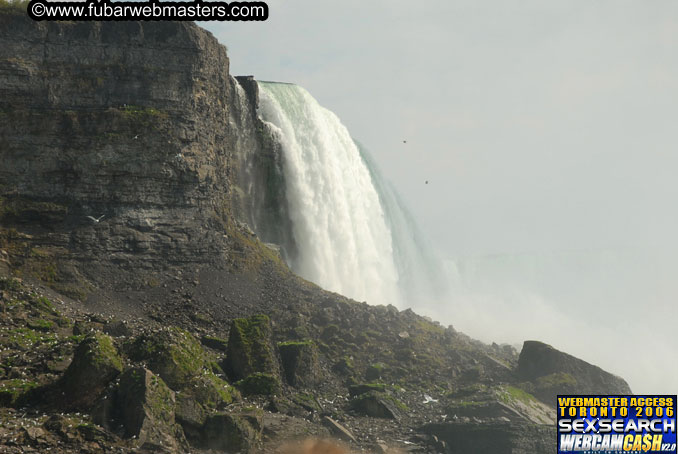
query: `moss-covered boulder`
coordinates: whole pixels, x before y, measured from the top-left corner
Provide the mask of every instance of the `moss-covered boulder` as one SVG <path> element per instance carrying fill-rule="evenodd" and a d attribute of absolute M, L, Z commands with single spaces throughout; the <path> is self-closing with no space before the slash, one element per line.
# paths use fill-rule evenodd
<path fill-rule="evenodd" d="M 248 452 L 252 452 L 261 438 L 261 429 L 262 425 L 256 423 L 251 415 L 240 415 L 224 413 L 218 413 L 208 417 L 202 429 L 202 437 L 197 447 L 204 449 L 211 449 L 220 452 L 237 453 Z"/>
<path fill-rule="evenodd" d="M 243 379 L 255 373 L 264 373 L 278 375 L 278 367 L 271 346 L 271 339 L 272 331 L 269 317 L 265 315 L 256 315 L 251 317 L 235 319 L 231 323 L 225 367 L 226 372 L 234 379 L 238 380 Z"/>
<path fill-rule="evenodd" d="M 75 351 L 73 360 L 64 373 L 57 386 L 62 391 L 66 407 L 71 408 L 90 408 L 105 389 L 107 385 L 123 371 L 123 363 L 110 337 L 101 333 L 92 333 L 79 344 Z"/>
<path fill-rule="evenodd" d="M 207 370 L 199 377 L 193 380 L 191 386 L 181 391 L 181 394 L 188 395 L 206 407 L 211 409 L 218 408 L 231 403 L 239 396 L 238 391 L 223 380 Z"/>
<path fill-rule="evenodd" d="M 180 448 L 185 447 L 182 430 L 175 422 L 175 394 L 168 387 L 161 378 L 144 368 L 138 368 L 128 369 L 121 377 L 116 394 L 117 420 L 122 426 L 126 437 L 136 439 L 139 447 L 143 449 L 177 452 Z"/>
<path fill-rule="evenodd" d="M 292 386 L 305 388 L 312 387 L 318 384 L 321 379 L 321 371 L 318 360 L 318 353 L 317 348 L 311 340 L 305 341 L 291 341 L 278 344 L 285 380 Z"/>
<path fill-rule="evenodd" d="M 204 406 L 199 403 L 191 396 L 184 393 L 176 394 L 175 419 L 181 425 L 187 439 L 191 445 L 197 445 L 202 436 L 201 431 L 209 413 Z"/>
<path fill-rule="evenodd" d="M 21 379 L 12 379 L 0 381 L 0 407 L 15 407 L 21 405 L 30 392 L 37 387 L 37 383 L 29 380 Z"/>
<path fill-rule="evenodd" d="M 387 394 L 374 391 L 371 391 L 354 397 L 350 402 L 351 409 L 360 414 L 373 417 L 391 419 L 400 419 L 402 411 L 407 409 L 404 404 L 393 397 Z"/>
<path fill-rule="evenodd" d="M 206 355 L 200 343 L 196 338 L 186 331 L 176 327 L 171 327 L 141 336 L 134 341 L 128 349 L 131 359 L 138 361 L 144 361 L 152 372 L 160 376 L 171 389 L 178 390 L 193 384 L 194 379 L 201 375 L 206 365 Z"/>
<path fill-rule="evenodd" d="M 236 383 L 236 385 L 243 395 L 249 396 L 250 395 L 274 395 L 280 392 L 280 383 L 276 376 L 269 374 L 257 372 Z"/>
<path fill-rule="evenodd" d="M 193 445 L 200 436 L 200 430 L 208 415 L 216 410 L 222 409 L 239 397 L 239 391 L 209 371 L 194 380 L 192 385 L 177 393 L 176 400 L 175 416 L 177 421 L 183 428 L 187 438 Z"/>

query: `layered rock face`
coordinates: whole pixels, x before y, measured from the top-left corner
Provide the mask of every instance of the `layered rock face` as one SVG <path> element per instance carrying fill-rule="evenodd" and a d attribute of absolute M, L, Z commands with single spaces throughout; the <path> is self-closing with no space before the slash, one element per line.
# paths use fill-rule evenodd
<path fill-rule="evenodd" d="M 0 16 L 0 166 L 1 221 L 4 227 L 13 227 L 31 237 L 28 242 L 46 247 L 45 255 L 67 256 L 76 262 L 106 262 L 144 268 L 166 263 L 206 263 L 223 255 L 230 246 L 224 235 L 224 225 L 232 222 L 231 212 L 236 149 L 243 151 L 258 147 L 253 122 L 254 116 L 247 104 L 238 100 L 225 48 L 209 33 L 191 23 L 141 22 L 111 23 L 35 22 L 21 15 L 4 14 Z M 78 272 L 87 273 L 90 267 L 78 267 Z M 96 280 L 95 271 L 87 277 Z"/>

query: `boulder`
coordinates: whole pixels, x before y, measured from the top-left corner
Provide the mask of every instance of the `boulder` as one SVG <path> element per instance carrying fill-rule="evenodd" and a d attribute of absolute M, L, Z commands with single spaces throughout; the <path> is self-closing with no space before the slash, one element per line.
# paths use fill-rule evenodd
<path fill-rule="evenodd" d="M 234 319 L 231 324 L 225 366 L 227 373 L 235 380 L 243 379 L 257 372 L 278 375 L 277 361 L 275 360 L 271 346 L 271 339 L 272 331 L 269 317 L 265 315 L 257 315 L 247 318 Z"/>
<path fill-rule="evenodd" d="M 519 357 L 517 372 L 521 379 L 527 381 L 526 389 L 543 402 L 555 407 L 557 394 L 632 394 L 631 390 L 625 380 L 586 362 L 538 341 L 525 341 Z"/>
<path fill-rule="evenodd" d="M 117 320 L 113 320 L 108 323 L 103 327 L 103 331 L 108 334 L 114 337 L 126 337 L 131 335 L 131 332 L 125 321 Z"/>
<path fill-rule="evenodd" d="M 371 391 L 353 398 L 350 403 L 351 409 L 361 414 L 372 417 L 391 419 L 400 419 L 401 415 L 401 411 L 407 409 L 404 405 L 396 399 L 388 394 Z"/>
<path fill-rule="evenodd" d="M 251 452 L 261 438 L 261 428 L 262 424 L 252 424 L 251 415 L 240 415 L 224 413 L 218 413 L 208 417 L 202 428 L 202 437 L 197 447 L 204 449 L 210 449 L 230 453 Z"/>
<path fill-rule="evenodd" d="M 136 339 L 129 349 L 129 354 L 132 360 L 146 362 L 150 370 L 161 377 L 166 384 L 176 392 L 193 383 L 194 379 L 202 374 L 206 363 L 205 353 L 200 343 L 196 338 L 186 331 L 176 327 L 170 327 L 148 334 L 143 335 Z"/>
<path fill-rule="evenodd" d="M 175 394 L 164 382 L 161 378 L 144 368 L 138 367 L 126 371 L 121 377 L 116 396 L 117 418 L 119 423 L 123 426 L 125 437 L 136 437 L 139 448 L 173 452 L 177 452 L 182 445 L 183 433 L 180 428 L 175 422 Z"/>
<path fill-rule="evenodd" d="M 73 360 L 58 383 L 58 387 L 63 393 L 67 408 L 90 408 L 104 391 L 109 383 L 123 371 L 123 363 L 110 337 L 101 333 L 93 333 L 83 340 L 76 349 Z"/>
<path fill-rule="evenodd" d="M 208 414 L 229 404 L 239 395 L 238 391 L 210 372 L 207 372 L 194 380 L 194 384 L 177 393 L 176 400 L 175 414 L 177 422 L 181 425 L 188 440 L 193 444 L 200 436 L 200 429 L 204 423 Z"/>
<path fill-rule="evenodd" d="M 554 452 L 554 441 L 556 437 L 556 429 L 554 425 L 517 424 L 507 423 L 459 423 L 450 422 L 429 424 L 421 428 L 421 432 L 432 435 L 444 442 L 450 454 L 484 454 L 488 453 L 505 454 L 542 454 Z"/>
<path fill-rule="evenodd" d="M 280 382 L 276 377 L 270 374 L 260 373 L 254 373 L 236 383 L 243 395 L 276 395 L 280 390 Z"/>
<path fill-rule="evenodd" d="M 309 388 L 318 384 L 321 379 L 321 374 L 319 365 L 317 348 L 313 342 L 309 340 L 300 342 L 296 341 L 285 342 L 278 344 L 285 380 L 294 387 Z"/>

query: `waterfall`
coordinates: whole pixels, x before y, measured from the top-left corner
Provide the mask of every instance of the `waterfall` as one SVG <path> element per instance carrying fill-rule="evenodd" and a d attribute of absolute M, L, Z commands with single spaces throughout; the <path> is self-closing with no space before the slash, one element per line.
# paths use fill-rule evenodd
<path fill-rule="evenodd" d="M 437 273 L 417 232 L 414 222 L 393 190 L 381 177 L 376 166 L 365 149 L 354 140 L 336 115 L 323 107 L 303 88 L 291 84 L 259 82 L 259 115 L 279 144 L 282 152 L 282 168 L 289 220 L 294 241 L 294 255 L 288 252 L 285 256 L 292 269 L 301 276 L 327 289 L 355 299 L 375 304 L 414 305 L 412 300 L 431 287 L 425 284 L 413 291 L 424 276 Z"/>

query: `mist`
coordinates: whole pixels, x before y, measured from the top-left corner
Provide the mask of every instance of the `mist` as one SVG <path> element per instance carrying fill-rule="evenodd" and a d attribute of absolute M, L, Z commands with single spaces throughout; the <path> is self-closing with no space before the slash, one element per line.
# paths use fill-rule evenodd
<path fill-rule="evenodd" d="M 307 0 L 271 0 L 269 21 L 261 23 L 203 23 L 229 50 L 232 73 L 300 84 L 335 114 L 370 151 L 385 177 L 397 188 L 424 233 L 445 264 L 451 295 L 438 301 L 415 301 L 412 307 L 481 340 L 521 344 L 524 339 L 539 339 L 625 378 L 636 393 L 677 392 L 678 370 L 673 358 L 678 347 L 674 325 L 677 315 L 678 181 L 674 176 L 678 163 L 676 119 L 678 115 L 678 3 L 668 1 L 644 2 L 605 0 L 594 2 L 550 1 L 429 1 L 415 5 L 404 1 L 320 3 Z"/>

